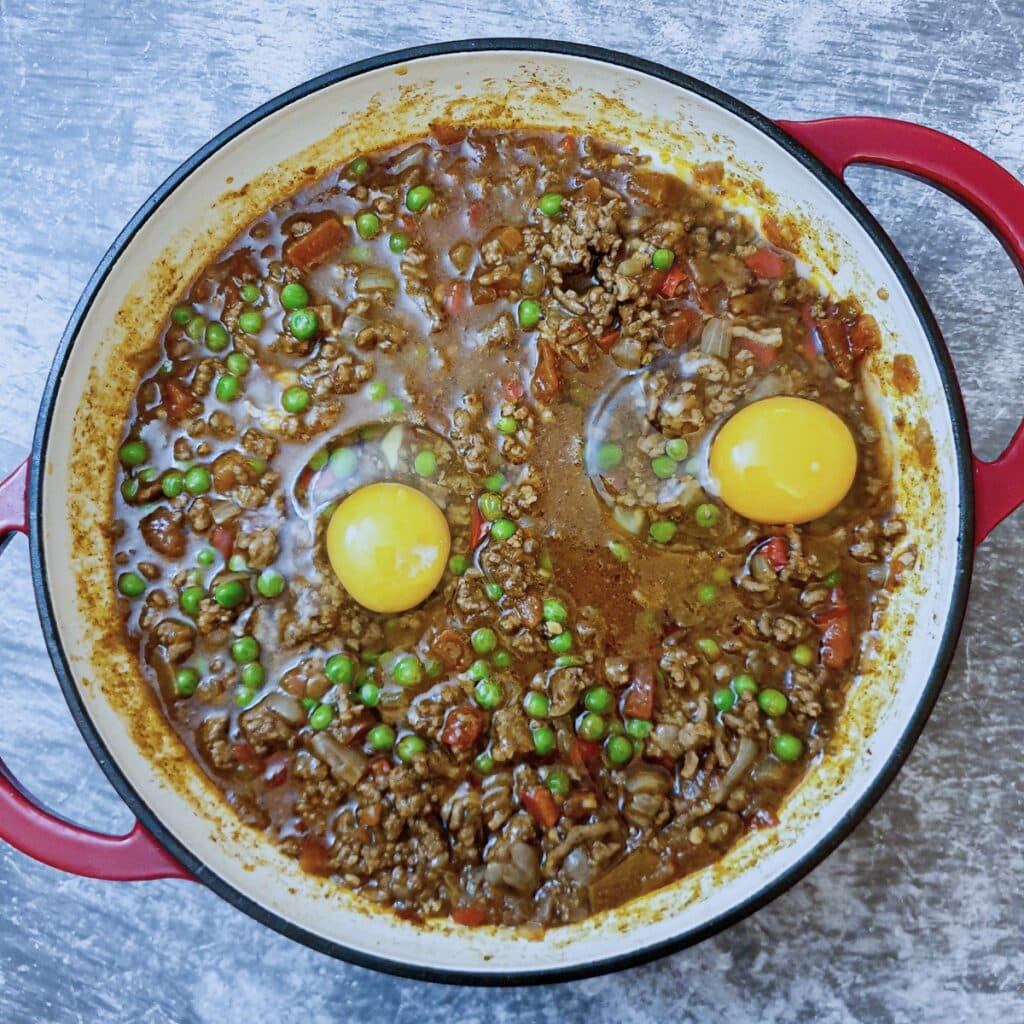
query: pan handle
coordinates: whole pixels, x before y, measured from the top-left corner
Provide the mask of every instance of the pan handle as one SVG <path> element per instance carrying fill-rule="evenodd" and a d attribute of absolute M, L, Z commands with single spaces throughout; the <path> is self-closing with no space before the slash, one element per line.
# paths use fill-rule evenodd
<path fill-rule="evenodd" d="M 55 868 L 83 876 L 108 880 L 125 881 L 192 877 L 138 821 L 125 836 L 110 836 L 80 827 L 47 810 L 30 796 L 0 758 L 0 838 L 30 857 Z M 29 463 L 28 458 L 0 484 L 0 552 L 16 533 L 28 534 L 28 493 Z"/>
<path fill-rule="evenodd" d="M 999 164 L 957 139 L 921 125 L 888 118 L 854 116 L 805 121 L 778 121 L 778 125 L 840 177 L 851 163 L 865 163 L 889 167 L 924 180 L 952 196 L 982 220 L 999 239 L 1024 279 L 1024 185 Z M 976 547 L 1004 519 L 1024 503 L 1024 421 L 1002 454 L 990 463 L 973 456 L 975 492 L 975 543 Z"/>

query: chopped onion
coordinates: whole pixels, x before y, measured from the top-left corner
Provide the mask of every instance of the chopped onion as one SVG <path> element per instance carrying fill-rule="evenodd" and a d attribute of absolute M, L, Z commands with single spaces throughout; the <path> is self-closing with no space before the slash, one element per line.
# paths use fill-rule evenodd
<path fill-rule="evenodd" d="M 633 277 L 641 273 L 648 266 L 648 261 L 642 253 L 636 252 L 621 261 L 616 271 L 626 277 Z"/>
<path fill-rule="evenodd" d="M 616 521 L 620 525 L 631 534 L 638 535 L 644 530 L 645 522 L 645 515 L 642 510 L 634 508 L 625 508 L 617 505 L 613 511 L 613 517 Z"/>
<path fill-rule="evenodd" d="M 731 327 L 727 321 L 717 318 L 712 318 L 706 322 L 703 329 L 700 342 L 700 350 L 706 354 L 724 359 L 729 356 L 731 345 Z"/>
<path fill-rule="evenodd" d="M 781 346 L 783 342 L 782 330 L 778 327 L 767 328 L 759 331 L 754 331 L 742 326 L 733 325 L 732 330 L 732 336 L 746 339 L 767 347 L 777 348 Z"/>
<path fill-rule="evenodd" d="M 638 339 L 627 336 L 621 336 L 612 347 L 610 353 L 616 365 L 626 369 L 635 369 L 641 365 L 644 352 L 644 343 Z"/>
<path fill-rule="evenodd" d="M 786 384 L 778 373 L 773 373 L 762 379 L 752 391 L 749 398 L 753 401 L 782 394 L 786 392 Z"/>
<path fill-rule="evenodd" d="M 397 283 L 393 274 L 384 268 L 372 266 L 361 270 L 356 280 L 356 291 L 361 292 L 369 292 L 383 290 L 392 291 L 396 289 Z"/>
<path fill-rule="evenodd" d="M 323 731 L 314 735 L 309 743 L 314 754 L 327 764 L 335 780 L 346 784 L 350 787 L 355 785 L 360 779 L 365 769 L 366 757 L 359 751 L 343 745 L 332 736 Z"/>
<path fill-rule="evenodd" d="M 241 514 L 242 509 L 233 502 L 226 500 L 217 500 L 212 503 L 211 508 L 211 514 L 215 523 L 219 525 L 232 519 Z"/>
<path fill-rule="evenodd" d="M 736 757 L 720 784 L 710 795 L 712 802 L 719 805 L 724 802 L 735 787 L 747 773 L 753 764 L 757 757 L 759 749 L 757 742 L 749 737 L 742 737 Z"/>
<path fill-rule="evenodd" d="M 397 424 L 388 430 L 382 439 L 380 445 L 382 453 L 389 469 L 393 470 L 397 468 L 399 453 L 402 445 L 404 430 L 403 425 Z"/>
<path fill-rule="evenodd" d="M 281 691 L 274 691 L 262 700 L 259 706 L 267 709 L 297 729 L 306 722 L 306 711 L 299 699 L 292 695 Z"/>
<path fill-rule="evenodd" d="M 418 143 L 411 146 L 394 157 L 389 166 L 389 171 L 395 174 L 400 174 L 409 168 L 421 164 L 429 152 L 429 146 L 424 143 Z"/>

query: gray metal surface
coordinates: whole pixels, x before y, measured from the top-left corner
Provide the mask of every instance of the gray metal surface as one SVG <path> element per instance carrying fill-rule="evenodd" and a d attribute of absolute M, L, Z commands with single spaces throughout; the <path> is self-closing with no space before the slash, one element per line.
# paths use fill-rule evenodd
<path fill-rule="evenodd" d="M 178 882 L 117 885 L 63 876 L 0 847 L 0 1022 L 55 1022 L 394 1021 L 398 1022 L 677 1021 L 951 1022 L 1024 1018 L 1021 978 L 1024 805 L 1019 784 L 1024 728 L 1021 513 L 990 539 L 980 554 L 963 638 L 947 685 L 923 737 L 895 784 L 851 838 L 807 879 L 760 913 L 699 947 L 617 976 L 532 991 L 481 992 L 394 980 L 322 957 L 257 925 L 201 887 Z M 500 0 L 403 5 L 372 11 L 367 4 L 106 2 L 0 2 L 0 470 L 15 466 L 29 447 L 39 394 L 63 324 L 90 272 L 124 222 L 173 167 L 216 131 L 267 98 L 317 73 L 384 50 L 460 36 L 532 32 L 630 50 L 703 78 L 778 118 L 867 112 L 911 118 L 956 134 L 1024 177 L 1024 7 L 1019 0 L 760 0 L 676 5 L 666 0 Z M 963 210 L 925 186 L 880 170 L 855 170 L 850 181 L 891 233 L 925 288 L 955 353 L 978 450 L 991 458 L 1009 437 L 1024 409 L 1024 288 L 998 244 Z M 0 751 L 25 784 L 65 815 L 96 828 L 124 832 L 131 820 L 77 735 L 52 674 L 36 619 L 25 542 L 16 539 L 0 562 Z"/>

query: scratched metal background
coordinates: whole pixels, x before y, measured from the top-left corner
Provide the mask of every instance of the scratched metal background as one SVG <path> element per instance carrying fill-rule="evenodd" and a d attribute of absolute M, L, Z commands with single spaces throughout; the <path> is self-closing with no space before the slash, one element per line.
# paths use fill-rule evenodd
<path fill-rule="evenodd" d="M 54 1022 L 393 1021 L 399 1024 L 566 1021 L 866 1022 L 1024 1019 L 1021 971 L 1024 870 L 1020 769 L 1023 740 L 1022 514 L 1016 515 L 986 544 L 979 558 L 964 636 L 944 692 L 922 739 L 896 783 L 846 844 L 806 880 L 759 914 L 697 948 L 618 976 L 540 990 L 485 992 L 397 981 L 327 959 L 260 927 L 199 886 L 170 882 L 118 886 L 66 877 L 0 847 L 0 1022 Z M 777 117 L 867 112 L 912 118 L 958 135 L 1024 177 L 1024 4 L 1019 0 L 714 0 L 678 6 L 667 0 L 569 0 L 497 0 L 399 5 L 144 0 L 58 3 L 0 2 L 0 470 L 15 466 L 29 446 L 37 402 L 59 333 L 91 270 L 126 219 L 173 167 L 215 132 L 261 101 L 315 74 L 380 51 L 447 38 L 532 32 L 629 50 L 696 75 Z M 994 457 L 1024 411 L 1024 288 L 996 241 L 952 201 L 915 182 L 880 170 L 856 170 L 850 181 L 889 229 L 928 293 L 956 357 L 979 452 Z M 35 615 L 25 543 L 15 541 L 0 564 L 0 751 L 24 782 L 61 812 L 96 829 L 125 830 L 130 819 L 78 737 L 54 681 Z"/>

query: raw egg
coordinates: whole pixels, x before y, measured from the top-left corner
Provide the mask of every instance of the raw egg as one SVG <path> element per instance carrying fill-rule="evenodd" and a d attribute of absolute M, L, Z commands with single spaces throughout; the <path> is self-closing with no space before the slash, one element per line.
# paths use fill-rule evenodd
<path fill-rule="evenodd" d="M 391 613 L 404 611 L 421 603 L 433 590 L 441 579 L 449 554 L 451 541 L 448 523 L 440 508 L 426 495 L 412 487 L 392 482 L 379 482 L 360 488 L 343 500 L 332 515 L 326 534 L 328 558 L 341 583 L 356 601 L 374 612 Z"/>
<path fill-rule="evenodd" d="M 710 448 L 710 471 L 719 488 L 722 500 L 738 514 L 761 523 L 802 523 L 828 513 L 843 500 L 853 482 L 857 466 L 857 453 L 853 436 L 844 421 L 824 405 L 803 398 L 779 396 L 756 401 L 733 415 L 719 430 Z"/>

